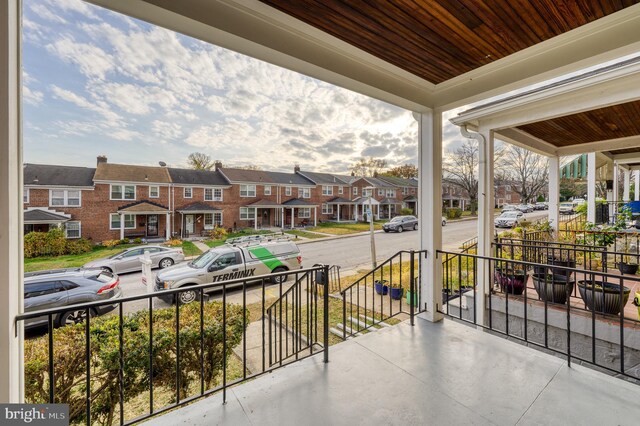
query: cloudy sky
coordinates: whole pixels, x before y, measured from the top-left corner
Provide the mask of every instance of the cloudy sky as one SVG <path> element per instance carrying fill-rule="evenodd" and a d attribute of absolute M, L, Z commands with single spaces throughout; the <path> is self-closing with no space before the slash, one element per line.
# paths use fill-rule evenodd
<path fill-rule="evenodd" d="M 273 170 L 291 170 L 296 162 L 306 169 L 346 172 L 351 164 L 363 155 L 384 158 L 391 164 L 417 163 L 417 124 L 408 111 L 242 55 L 75 0 L 24 0 L 24 159 L 28 162 L 92 166 L 98 154 L 106 154 L 111 162 L 149 164 L 164 161 L 172 165 L 183 165 L 189 153 L 196 151 L 204 152 L 228 165 L 254 165 Z M 459 137 L 454 129 L 445 129 L 448 142 Z"/>

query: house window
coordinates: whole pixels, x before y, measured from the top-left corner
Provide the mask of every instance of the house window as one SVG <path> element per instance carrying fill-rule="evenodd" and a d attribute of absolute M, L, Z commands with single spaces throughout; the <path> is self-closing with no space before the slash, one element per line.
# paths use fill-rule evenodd
<path fill-rule="evenodd" d="M 403 195 L 407 195 L 409 191 L 410 190 L 406 187 L 403 187 L 402 189 L 402 193 Z"/>
<path fill-rule="evenodd" d="M 79 190 L 50 190 L 50 206 L 66 206 L 77 207 L 81 205 L 80 197 L 81 197 Z"/>
<path fill-rule="evenodd" d="M 240 220 L 254 220 L 255 218 L 255 209 L 246 207 L 240 207 Z"/>
<path fill-rule="evenodd" d="M 206 213 L 204 216 L 204 229 L 208 230 L 212 229 L 217 226 L 222 226 L 222 212 L 216 212 L 214 213 Z"/>
<path fill-rule="evenodd" d="M 394 189 L 387 189 L 386 192 L 386 197 L 389 198 L 395 198 L 396 196 L 396 190 Z"/>
<path fill-rule="evenodd" d="M 240 185 L 240 196 L 243 197 L 256 197 L 256 185 Z"/>
<path fill-rule="evenodd" d="M 344 193 L 344 188 L 341 186 L 339 186 L 338 189 L 338 194 L 341 195 Z"/>
<path fill-rule="evenodd" d="M 24 188 L 23 193 L 23 203 L 29 204 L 29 188 Z"/>
<path fill-rule="evenodd" d="M 322 186 L 322 194 L 328 196 L 333 195 L 333 186 Z"/>
<path fill-rule="evenodd" d="M 353 195 L 358 195 L 358 187 L 353 187 Z"/>
<path fill-rule="evenodd" d="M 111 185 L 111 200 L 135 200 L 136 196 L 136 189 L 135 185 Z"/>
<path fill-rule="evenodd" d="M 204 191 L 204 201 L 213 201 L 213 189 L 211 188 L 205 188 Z M 205 229 L 206 227 L 206 221 L 205 222 Z M 206 215 L 205 214 L 205 218 L 206 220 Z"/>
<path fill-rule="evenodd" d="M 301 218 L 310 218 L 311 216 L 311 209 L 309 208 L 299 208 L 298 211 L 298 217 Z"/>
<path fill-rule="evenodd" d="M 205 188 L 204 193 L 204 200 L 207 201 L 222 201 L 222 189 L 218 188 Z"/>
<path fill-rule="evenodd" d="M 368 197 L 372 195 L 372 190 L 370 189 L 363 189 L 362 192 L 362 196 L 364 197 Z"/>
<path fill-rule="evenodd" d="M 380 187 L 377 192 L 378 194 L 378 196 L 384 196 L 384 189 L 380 189 Z"/>
<path fill-rule="evenodd" d="M 285 188 L 285 196 L 291 196 L 292 194 L 292 187 L 288 186 L 286 187 Z"/>
<path fill-rule="evenodd" d="M 193 188 L 189 187 L 185 187 L 183 190 L 183 198 L 192 198 L 193 192 Z"/>
<path fill-rule="evenodd" d="M 136 219 L 135 214 L 124 214 L 124 229 L 136 229 L 135 217 Z M 110 229 L 115 230 L 120 229 L 121 223 L 120 221 L 121 215 L 113 212 L 110 216 Z"/>
<path fill-rule="evenodd" d="M 157 186 L 149 186 L 149 198 L 158 198 L 159 196 L 159 187 Z"/>
<path fill-rule="evenodd" d="M 322 204 L 322 214 L 332 214 L 333 212 L 333 205 L 326 204 Z"/>
<path fill-rule="evenodd" d="M 298 188 L 298 198 L 310 198 L 310 188 Z"/>
<path fill-rule="evenodd" d="M 265 185 L 264 188 L 264 195 L 271 195 L 271 186 Z"/>
<path fill-rule="evenodd" d="M 80 222 L 66 222 L 65 227 L 65 237 L 69 239 L 76 238 L 80 238 L 81 234 L 81 231 Z"/>
<path fill-rule="evenodd" d="M 214 191 L 214 201 L 223 201 L 223 190 L 220 188 L 215 188 Z"/>

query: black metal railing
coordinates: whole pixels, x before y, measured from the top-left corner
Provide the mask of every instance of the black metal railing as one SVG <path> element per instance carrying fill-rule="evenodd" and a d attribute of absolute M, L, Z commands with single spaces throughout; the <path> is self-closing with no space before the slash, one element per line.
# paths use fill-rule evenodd
<path fill-rule="evenodd" d="M 346 339 L 375 329 L 380 326 L 384 326 L 386 321 L 402 314 L 408 315 L 413 326 L 415 314 L 419 312 L 420 300 L 420 281 L 421 261 L 427 257 L 427 250 L 413 251 L 403 251 L 397 253 L 360 278 L 356 281 L 343 289 L 340 293 L 342 301 L 342 315 L 343 321 L 340 325 L 342 338 Z"/>
<path fill-rule="evenodd" d="M 633 275 L 621 275 L 554 264 L 541 263 L 442 251 L 437 251 L 442 260 L 449 259 L 449 264 L 474 263 L 482 273 L 464 275 L 460 273 L 443 274 L 443 289 L 451 289 L 463 285 L 471 290 L 465 294 L 466 302 L 444 303 L 442 313 L 450 317 L 485 328 L 513 339 L 523 341 L 534 347 L 541 348 L 566 356 L 568 362 L 577 361 L 596 366 L 611 373 L 635 379 L 640 378 L 634 359 L 640 354 L 640 347 L 637 343 L 640 336 L 640 321 L 634 317 L 629 308 L 633 290 L 640 289 L 640 277 Z M 572 295 L 573 286 L 579 287 L 579 297 Z M 484 313 L 479 311 L 483 305 L 485 309 Z"/>
<path fill-rule="evenodd" d="M 320 351 L 324 352 L 324 360 L 328 362 L 328 292 L 318 292 L 323 283 L 318 278 L 328 276 L 328 266 L 316 267 L 261 276 L 159 291 L 154 293 L 19 314 L 14 321 L 28 325 L 36 319 L 45 320 L 45 327 L 27 330 L 25 338 L 25 401 L 33 403 L 64 403 L 70 405 L 70 419 L 72 423 L 132 424 L 220 391 L 225 402 L 228 387 L 277 369 L 287 358 L 302 359 Z M 60 317 L 71 310 L 83 313 L 84 319 L 76 324 L 57 328 Z M 288 328 L 289 341 L 280 335 L 275 339 L 266 330 L 274 327 Z M 185 304 L 180 302 L 180 293 L 195 292 L 195 301 Z M 293 282 L 278 283 L 278 277 L 295 278 Z M 288 341 L 294 346 L 281 353 L 282 344 Z M 96 317 L 96 312 L 112 308 L 109 314 Z M 316 332 L 318 321 L 325 332 L 320 334 Z M 281 321 L 284 313 L 295 318 Z M 323 315 L 318 312 L 323 305 Z M 277 352 L 277 362 L 272 362 Z"/>
<path fill-rule="evenodd" d="M 477 249 L 478 241 L 478 237 L 474 237 L 470 239 L 465 241 L 460 245 L 460 249 L 462 253 L 466 253 L 470 251 L 470 250 Z"/>

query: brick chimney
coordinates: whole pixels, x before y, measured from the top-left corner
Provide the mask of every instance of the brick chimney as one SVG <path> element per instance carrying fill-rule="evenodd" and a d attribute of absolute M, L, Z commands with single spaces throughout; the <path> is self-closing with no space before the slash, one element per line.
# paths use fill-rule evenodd
<path fill-rule="evenodd" d="M 295 164 L 294 167 L 294 173 L 296 173 L 300 172 L 301 169 L 299 164 Z"/>
<path fill-rule="evenodd" d="M 217 159 L 214 163 L 215 170 L 218 170 L 222 168 L 223 166 L 222 162 L 218 160 Z"/>
<path fill-rule="evenodd" d="M 98 156 L 97 157 L 97 164 L 103 163 L 107 163 L 107 156 L 105 155 L 100 155 Z"/>

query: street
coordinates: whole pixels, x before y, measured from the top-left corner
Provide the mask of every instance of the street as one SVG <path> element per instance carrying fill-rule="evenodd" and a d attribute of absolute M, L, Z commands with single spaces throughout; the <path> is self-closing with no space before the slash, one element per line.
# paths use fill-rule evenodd
<path fill-rule="evenodd" d="M 360 269 L 371 269 L 370 235 L 369 234 L 323 241 L 316 241 L 299 244 L 304 266 L 311 266 L 316 263 L 341 266 L 343 276 Z M 375 233 L 376 257 L 378 261 L 383 261 L 399 251 L 419 248 L 419 232 L 413 231 L 406 231 L 402 233 L 389 233 L 379 232 Z M 443 249 L 453 251 L 457 250 L 461 243 L 472 238 L 477 235 L 477 220 L 467 220 L 456 222 L 450 222 L 443 229 Z M 145 293 L 146 289 L 141 282 L 141 273 L 129 273 L 120 276 L 120 283 L 124 297 L 132 296 Z M 528 220 L 540 219 L 546 216 L 547 212 L 536 212 L 525 214 Z M 128 310 L 146 307 L 147 301 L 142 301 L 128 304 Z M 502 229 L 497 232 L 503 232 L 506 230 Z M 154 275 L 158 271 L 154 269 Z M 164 302 L 157 302 L 164 305 Z"/>

